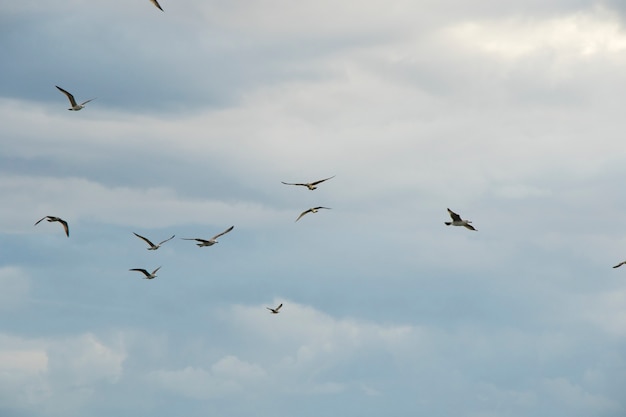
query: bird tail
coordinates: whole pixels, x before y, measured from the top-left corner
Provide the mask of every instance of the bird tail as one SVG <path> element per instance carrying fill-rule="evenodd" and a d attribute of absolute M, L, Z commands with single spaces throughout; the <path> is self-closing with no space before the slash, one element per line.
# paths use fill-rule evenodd
<path fill-rule="evenodd" d="M 443 222 L 448 226 L 450 226 L 452 223 L 453 222 Z"/>

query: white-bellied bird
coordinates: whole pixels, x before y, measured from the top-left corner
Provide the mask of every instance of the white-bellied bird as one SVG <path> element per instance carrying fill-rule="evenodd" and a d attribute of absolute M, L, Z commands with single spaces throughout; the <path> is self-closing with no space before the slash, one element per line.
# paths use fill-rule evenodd
<path fill-rule="evenodd" d="M 87 103 L 93 100 L 95 100 L 95 98 L 85 101 L 78 105 L 73 95 L 59 86 L 54 86 L 60 91 L 65 94 L 70 102 L 71 106 L 72 107 L 67 110 L 74 111 L 78 111 L 84 108 Z"/>
<path fill-rule="evenodd" d="M 289 183 L 281 181 L 281 183 L 287 185 L 304 186 L 308 188 L 309 190 L 313 190 L 317 189 L 317 185 L 321 183 L 330 179 L 334 178 L 336 176 L 334 176 L 320 180 L 308 183 Z"/>
<path fill-rule="evenodd" d="M 146 248 L 148 249 L 146 250 L 155 250 L 159 249 L 161 245 L 175 237 L 175 235 L 174 235 L 167 239 L 162 241 L 155 245 L 155 244 L 145 237 L 142 236 L 134 232 L 133 233 L 134 235 L 143 240 L 151 247 Z"/>
<path fill-rule="evenodd" d="M 470 230 L 476 231 L 476 229 L 471 225 L 471 221 L 467 220 L 463 220 L 458 214 L 452 211 L 448 208 L 447 210 L 453 220 L 450 222 L 445 222 L 446 225 L 461 226 L 465 227 Z"/>
<path fill-rule="evenodd" d="M 199 247 L 207 246 L 211 246 L 220 242 L 217 242 L 217 238 L 218 238 L 227 233 L 233 230 L 234 226 L 234 225 L 224 231 L 214 236 L 207 240 L 208 239 L 194 238 L 181 238 L 184 240 L 194 240 L 198 242 L 197 245 Z"/>
<path fill-rule="evenodd" d="M 302 212 L 295 221 L 297 222 L 297 221 L 305 215 L 309 213 L 316 213 L 321 209 L 331 209 L 331 208 L 319 206 L 317 207 L 310 208 Z"/>
<path fill-rule="evenodd" d="M 145 269 L 139 268 L 128 269 L 130 270 L 128 271 L 135 271 L 143 273 L 145 275 L 145 279 L 152 279 L 156 278 L 156 272 L 162 267 L 160 266 L 154 270 L 150 273 Z"/>
<path fill-rule="evenodd" d="M 282 303 L 275 308 L 266 307 L 266 309 L 271 310 L 269 311 L 273 314 L 278 314 L 279 312 L 279 311 L 283 305 Z"/>

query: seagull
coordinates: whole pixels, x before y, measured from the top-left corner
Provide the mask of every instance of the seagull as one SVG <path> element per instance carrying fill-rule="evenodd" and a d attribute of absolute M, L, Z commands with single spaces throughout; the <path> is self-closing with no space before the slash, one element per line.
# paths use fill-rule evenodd
<path fill-rule="evenodd" d="M 87 103 L 93 100 L 95 100 L 95 98 L 86 101 L 78 105 L 73 95 L 67 91 L 58 86 L 55 86 L 56 88 L 66 95 L 69 100 L 72 107 L 67 110 L 74 111 L 78 111 L 82 109 Z"/>
<path fill-rule="evenodd" d="M 327 207 L 317 206 L 319 207 L 309 208 L 309 209 L 302 212 L 295 221 L 296 222 L 301 218 L 308 213 L 316 213 L 320 210 L 318 209 L 332 209 Z"/>
<path fill-rule="evenodd" d="M 626 264 L 626 261 L 624 261 L 614 266 L 613 267 L 613 268 L 617 268 L 625 264 Z"/>
<path fill-rule="evenodd" d="M 307 187 L 310 190 L 314 190 L 317 188 L 316 185 L 333 178 L 336 176 L 334 176 L 327 178 L 309 183 L 292 183 L 280 182 L 286 185 L 290 185 L 303 186 Z"/>
<path fill-rule="evenodd" d="M 452 219 L 452 222 L 445 222 L 446 225 L 463 226 L 470 230 L 476 231 L 476 230 L 473 226 L 468 223 L 472 222 L 468 220 L 464 220 L 456 213 L 455 213 L 448 208 L 447 209 L 447 210 L 450 215 Z"/>
<path fill-rule="evenodd" d="M 198 241 L 197 246 L 201 247 L 206 246 L 211 246 L 215 244 L 215 243 L 219 243 L 216 239 L 225 234 L 233 230 L 234 226 L 234 225 L 224 231 L 214 236 L 207 240 L 198 238 L 181 238 L 184 240 L 193 240 Z"/>
<path fill-rule="evenodd" d="M 269 311 L 273 314 L 278 314 L 283 304 L 281 303 L 275 308 L 266 307 L 266 309 L 271 310 Z"/>
<path fill-rule="evenodd" d="M 148 239 L 134 232 L 133 233 L 133 234 L 143 240 L 150 246 L 147 250 L 157 250 L 164 243 L 174 238 L 176 236 L 174 235 L 167 239 L 162 241 L 156 245 L 154 244 Z"/>
<path fill-rule="evenodd" d="M 157 0 L 150 0 L 152 4 L 162 11 L 163 11 L 163 10 L 159 4 Z"/>
<path fill-rule="evenodd" d="M 38 224 L 45 219 L 49 222 L 59 222 L 62 224 L 65 231 L 67 237 L 69 237 L 69 230 L 68 225 L 66 221 L 58 217 L 54 216 L 46 216 L 41 219 L 37 221 L 34 225 Z"/>
<path fill-rule="evenodd" d="M 141 272 L 145 275 L 145 279 L 152 279 L 156 278 L 156 272 L 162 267 L 160 266 L 150 273 L 145 269 L 138 268 L 130 269 L 128 270 L 131 271 L 136 271 Z"/>

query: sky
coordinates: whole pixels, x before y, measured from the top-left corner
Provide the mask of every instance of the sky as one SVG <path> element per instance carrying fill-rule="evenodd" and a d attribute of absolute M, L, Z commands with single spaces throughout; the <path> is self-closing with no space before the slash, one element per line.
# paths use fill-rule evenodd
<path fill-rule="evenodd" d="M 626 415 L 626 267 L 611 268 L 626 258 L 626 153 L 625 140 L 626 8 L 621 1 L 545 0 L 510 2 L 491 0 L 357 0 L 301 2 L 282 0 L 160 0 L 163 13 L 146 0 L 59 0 L 54 2 L 0 0 L 0 417 L 248 417 L 420 416 L 437 417 L 622 417 Z M 447 207 L 472 221 L 477 231 L 447 225 Z M 180 238 L 209 238 L 233 225 L 235 229 L 208 248 Z M 95 98 L 80 111 L 68 111 L 69 101 L 54 86 L 71 91 L 79 102 Z M 69 239 L 59 223 L 34 222 L 51 214 L 69 222 Z M 283 184 L 331 178 L 314 190 Z M 177 235 L 154 252 L 132 232 L 158 242 Z M 131 268 L 160 268 L 150 281 Z M 330 208 L 296 220 L 300 212 L 319 205 Z M 284 304 L 278 315 L 266 310 Z"/>

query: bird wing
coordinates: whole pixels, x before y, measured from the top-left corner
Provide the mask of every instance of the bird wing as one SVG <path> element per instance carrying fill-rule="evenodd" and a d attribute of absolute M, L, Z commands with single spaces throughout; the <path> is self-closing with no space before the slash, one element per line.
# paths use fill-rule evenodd
<path fill-rule="evenodd" d="M 277 311 L 281 309 L 280 308 L 284 305 L 282 303 L 278 305 L 275 310 Z"/>
<path fill-rule="evenodd" d="M 212 237 L 210 240 L 214 240 L 223 235 L 233 230 L 234 226 L 234 225 L 224 231 Z"/>
<path fill-rule="evenodd" d="M 316 185 L 333 178 L 336 176 L 332 176 L 332 177 L 327 178 L 313 182 L 312 181 L 311 185 Z"/>
<path fill-rule="evenodd" d="M 613 268 L 617 268 L 625 264 L 626 264 L 626 261 L 624 261 L 614 266 L 613 267 Z"/>
<path fill-rule="evenodd" d="M 37 225 L 38 224 L 42 221 L 48 217 L 49 216 L 46 216 L 37 221 L 34 225 Z"/>
<path fill-rule="evenodd" d="M 315 210 L 324 209 L 331 209 L 331 208 L 320 206 L 314 208 Z"/>
<path fill-rule="evenodd" d="M 160 242 L 159 245 L 159 246 L 168 241 L 174 238 L 176 236 L 174 235 L 169 238 Z"/>
<path fill-rule="evenodd" d="M 147 238 L 140 235 L 134 232 L 133 233 L 134 235 L 143 240 L 151 247 L 155 247 L 155 245 L 148 239 Z"/>
<path fill-rule="evenodd" d="M 80 104 L 82 106 L 83 106 L 88 103 L 96 99 L 97 98 L 94 98 L 87 100 Z"/>
<path fill-rule="evenodd" d="M 471 230 L 476 231 L 476 230 L 472 225 L 468 224 L 464 224 L 464 228 L 465 227 Z"/>
<path fill-rule="evenodd" d="M 133 269 L 129 269 L 129 271 L 136 271 L 141 272 L 146 276 L 150 276 L 149 272 L 147 270 L 139 268 L 135 268 Z"/>
<path fill-rule="evenodd" d="M 312 211 L 312 209 L 308 209 L 304 211 L 298 216 L 299 217 L 295 220 L 296 222 L 306 214 Z"/>
<path fill-rule="evenodd" d="M 306 186 L 309 184 L 301 183 L 289 183 L 281 181 L 281 183 L 285 184 L 286 185 L 291 185 L 302 186 Z"/>
<path fill-rule="evenodd" d="M 73 107 L 77 105 L 77 104 L 73 95 L 67 91 L 58 86 L 55 86 L 56 88 L 66 95 L 70 102 Z"/>
<path fill-rule="evenodd" d="M 163 10 L 159 4 L 157 0 L 150 0 L 152 4 L 156 6 L 156 7 L 162 11 L 163 11 Z"/>
<path fill-rule="evenodd" d="M 67 237 L 69 237 L 69 230 L 67 222 L 62 219 L 60 219 L 56 220 L 62 224 Z"/>
<path fill-rule="evenodd" d="M 452 211 L 448 208 L 447 209 L 453 221 L 460 221 L 462 220 L 460 216 L 456 213 Z"/>
<path fill-rule="evenodd" d="M 160 266 L 154 270 L 151 275 L 153 275 L 162 267 Z"/>
<path fill-rule="evenodd" d="M 180 238 L 183 240 L 194 240 L 199 242 L 208 243 L 209 243 L 209 240 L 202 239 L 198 238 Z"/>

